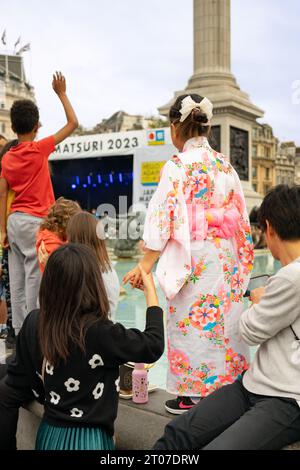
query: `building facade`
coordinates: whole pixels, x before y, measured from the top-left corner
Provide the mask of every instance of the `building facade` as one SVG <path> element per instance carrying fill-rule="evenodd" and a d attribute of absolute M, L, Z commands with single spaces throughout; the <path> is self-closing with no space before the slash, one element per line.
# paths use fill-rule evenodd
<path fill-rule="evenodd" d="M 295 184 L 300 185 L 300 147 L 297 147 L 296 150 L 295 167 Z"/>
<path fill-rule="evenodd" d="M 261 196 L 265 196 L 272 187 L 276 185 L 276 160 L 278 144 L 278 139 L 274 136 L 272 127 L 267 124 L 258 124 L 253 127 L 252 140 L 252 181 L 254 190 L 258 192 Z"/>
<path fill-rule="evenodd" d="M 22 56 L 12 55 L 0 54 L 0 134 L 4 135 L 8 140 L 13 138 L 14 134 L 11 129 L 10 118 L 10 109 L 14 101 L 20 99 L 29 99 L 35 101 L 34 90 L 32 86 L 26 80 Z"/>
<path fill-rule="evenodd" d="M 296 156 L 297 150 L 296 146 L 294 142 L 283 142 L 278 146 L 278 150 L 276 160 L 276 184 L 284 184 L 293 185 L 296 181 L 298 177 L 297 172 L 300 170 L 296 170 Z"/>
<path fill-rule="evenodd" d="M 132 115 L 127 113 L 123 111 L 118 111 L 108 118 L 103 120 L 91 129 L 86 129 L 81 126 L 75 131 L 74 135 L 82 135 L 101 134 L 133 131 L 149 129 L 154 128 L 160 128 L 168 126 L 168 122 L 162 119 L 154 117 L 145 117 L 141 115 Z"/>

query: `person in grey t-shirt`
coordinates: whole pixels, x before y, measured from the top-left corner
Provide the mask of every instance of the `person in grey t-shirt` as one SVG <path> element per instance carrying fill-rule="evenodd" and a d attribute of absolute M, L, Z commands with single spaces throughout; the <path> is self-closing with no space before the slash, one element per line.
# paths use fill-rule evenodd
<path fill-rule="evenodd" d="M 252 306 L 243 313 L 240 319 L 240 336 L 250 345 L 259 345 L 254 359 L 248 370 L 232 384 L 223 387 L 204 399 L 190 411 L 182 415 L 167 425 L 163 436 L 155 444 L 154 449 L 181 450 L 195 449 L 214 450 L 276 450 L 300 440 L 300 256 L 300 186 L 291 187 L 280 185 L 270 191 L 264 200 L 259 212 L 259 222 L 265 233 L 267 244 L 274 258 L 280 261 L 282 267 L 277 274 L 270 279 L 266 287 L 257 289 L 251 292 Z"/>

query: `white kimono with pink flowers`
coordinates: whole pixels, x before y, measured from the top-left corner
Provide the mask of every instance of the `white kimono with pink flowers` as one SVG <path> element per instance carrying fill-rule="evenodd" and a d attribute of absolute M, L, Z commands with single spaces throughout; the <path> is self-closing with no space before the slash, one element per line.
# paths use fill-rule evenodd
<path fill-rule="evenodd" d="M 253 264 L 253 247 L 244 197 L 239 177 L 227 159 L 210 147 L 206 138 L 200 137 L 188 141 L 180 155 L 167 162 L 162 172 L 160 183 L 149 205 L 144 232 L 146 247 L 161 253 L 156 273 L 160 284 L 168 300 L 167 326 L 169 367 L 168 371 L 167 390 L 175 395 L 204 397 L 220 387 L 236 380 L 248 368 L 249 350 L 239 334 L 239 318 L 243 309 L 243 295 L 248 285 Z"/>

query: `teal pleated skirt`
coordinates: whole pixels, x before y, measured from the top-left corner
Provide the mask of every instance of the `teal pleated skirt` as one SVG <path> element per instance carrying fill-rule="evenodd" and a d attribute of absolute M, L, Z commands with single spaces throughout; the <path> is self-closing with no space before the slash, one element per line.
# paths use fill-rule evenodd
<path fill-rule="evenodd" d="M 103 429 L 99 428 L 71 427 L 58 427 L 47 424 L 47 422 L 42 421 L 37 434 L 35 450 L 115 450 L 115 446 L 112 437 L 106 433 Z"/>

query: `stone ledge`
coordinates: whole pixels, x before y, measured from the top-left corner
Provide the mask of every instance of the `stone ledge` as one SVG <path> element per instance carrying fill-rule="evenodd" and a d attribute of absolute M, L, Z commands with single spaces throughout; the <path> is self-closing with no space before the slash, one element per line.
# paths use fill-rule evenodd
<path fill-rule="evenodd" d="M 175 417 L 165 411 L 164 404 L 166 400 L 173 397 L 163 390 L 158 390 L 149 395 L 149 402 L 145 405 L 138 405 L 129 400 L 120 399 L 119 402 L 118 416 L 115 425 L 115 432 L 117 444 L 117 448 L 121 450 L 150 450 L 154 444 L 162 435 L 165 427 L 170 420 Z M 43 415 L 43 407 L 36 402 L 33 402 L 26 407 L 20 410 L 17 434 L 17 445 L 19 450 L 34 450 L 36 433 Z M 300 441 L 284 448 L 284 450 L 300 450 Z"/>
<path fill-rule="evenodd" d="M 173 397 L 163 390 L 159 389 L 149 395 L 149 402 L 144 405 L 135 404 L 130 400 L 120 399 L 117 419 L 115 425 L 115 432 L 117 444 L 117 448 L 121 450 L 147 450 L 151 449 L 155 442 L 162 436 L 166 424 L 174 417 L 165 411 L 164 407 L 165 401 Z M 32 402 L 25 408 L 20 409 L 19 419 L 17 433 L 17 446 L 19 450 L 30 450 L 34 449 L 37 430 L 43 415 L 43 406 L 36 402 Z"/>

